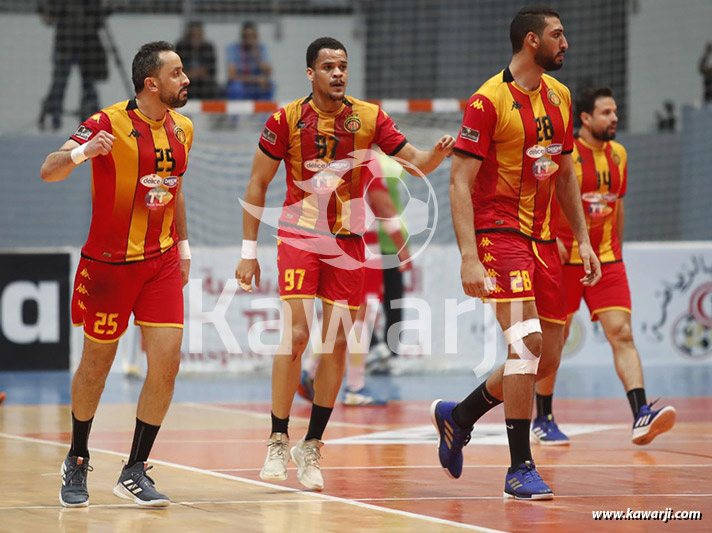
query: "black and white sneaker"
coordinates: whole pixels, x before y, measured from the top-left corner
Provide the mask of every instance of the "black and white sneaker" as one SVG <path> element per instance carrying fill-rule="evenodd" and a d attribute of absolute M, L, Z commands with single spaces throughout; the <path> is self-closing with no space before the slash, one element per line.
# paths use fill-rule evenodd
<path fill-rule="evenodd" d="M 117 484 L 113 490 L 115 495 L 124 499 L 130 500 L 141 506 L 154 507 L 167 507 L 171 504 L 169 498 L 155 489 L 153 480 L 145 473 L 153 467 L 141 462 L 139 462 L 130 467 L 124 466 L 119 477 Z"/>
<path fill-rule="evenodd" d="M 62 464 L 60 472 L 62 480 L 62 486 L 60 490 L 59 497 L 60 503 L 65 507 L 86 507 L 89 503 L 89 498 L 87 482 L 87 476 L 89 471 L 94 470 L 89 464 L 88 458 L 67 456 Z"/>

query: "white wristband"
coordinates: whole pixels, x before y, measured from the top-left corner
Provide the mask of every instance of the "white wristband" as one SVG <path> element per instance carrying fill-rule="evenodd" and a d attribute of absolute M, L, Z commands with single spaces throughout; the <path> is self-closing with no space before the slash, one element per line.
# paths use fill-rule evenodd
<path fill-rule="evenodd" d="M 188 240 L 182 240 L 177 243 L 179 255 L 181 260 L 191 260 L 191 253 L 189 244 Z"/>
<path fill-rule="evenodd" d="M 89 158 L 85 155 L 86 143 L 71 150 L 70 155 L 73 162 L 77 165 L 81 164 Z"/>
<path fill-rule="evenodd" d="M 385 231 L 390 234 L 400 231 L 402 227 L 402 224 L 399 218 L 390 218 L 382 220 L 381 223 L 382 226 Z"/>
<path fill-rule="evenodd" d="M 253 260 L 257 258 L 257 241 L 243 240 L 242 244 L 241 257 L 243 259 Z"/>

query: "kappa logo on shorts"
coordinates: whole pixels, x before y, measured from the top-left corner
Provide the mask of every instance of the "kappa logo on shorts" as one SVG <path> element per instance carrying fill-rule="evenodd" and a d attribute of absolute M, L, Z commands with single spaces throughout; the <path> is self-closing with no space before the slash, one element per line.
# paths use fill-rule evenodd
<path fill-rule="evenodd" d="M 85 305 L 82 300 L 77 300 L 77 304 L 80 309 L 84 311 L 87 311 L 87 309 Z"/>
<path fill-rule="evenodd" d="M 86 141 L 90 139 L 94 132 L 89 128 L 84 125 L 80 125 L 76 131 L 73 136 Z"/>
<path fill-rule="evenodd" d="M 470 140 L 476 143 L 479 141 L 480 133 L 479 131 L 462 125 L 461 133 L 461 137 L 464 139 Z"/>
<path fill-rule="evenodd" d="M 84 295 L 89 295 L 89 292 L 84 285 L 80 283 L 76 289 L 74 290 L 77 292 Z"/>
<path fill-rule="evenodd" d="M 80 275 L 85 278 L 91 280 L 91 278 L 86 267 L 81 271 Z"/>
<path fill-rule="evenodd" d="M 273 145 L 276 145 L 277 135 L 267 127 L 265 127 L 262 133 L 261 138 Z"/>
<path fill-rule="evenodd" d="M 489 263 L 493 261 L 496 261 L 496 258 L 490 253 L 488 252 L 484 254 L 483 259 L 482 261 L 485 263 Z"/>
<path fill-rule="evenodd" d="M 480 241 L 479 245 L 482 247 L 487 247 L 493 245 L 493 242 L 487 237 L 483 237 Z"/>
<path fill-rule="evenodd" d="M 490 278 L 494 278 L 499 276 L 499 274 L 493 269 L 489 268 L 488 270 L 487 268 L 487 273 Z"/>

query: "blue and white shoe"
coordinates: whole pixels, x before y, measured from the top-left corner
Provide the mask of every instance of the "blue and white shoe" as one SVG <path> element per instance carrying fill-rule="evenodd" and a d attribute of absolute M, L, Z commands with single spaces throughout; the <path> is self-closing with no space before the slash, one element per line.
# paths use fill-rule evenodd
<path fill-rule="evenodd" d="M 470 442 L 472 427 L 469 431 L 461 429 L 455 422 L 452 417 L 452 412 L 457 403 L 440 400 L 436 400 L 431 404 L 430 409 L 431 421 L 436 428 L 439 436 L 438 445 L 439 460 L 448 475 L 455 479 L 459 478 L 462 474 L 463 460 L 462 448 Z"/>
<path fill-rule="evenodd" d="M 309 375 L 305 370 L 302 370 L 300 379 L 300 383 L 298 387 L 297 392 L 299 396 L 308 401 L 313 403 L 314 395 L 314 378 Z"/>
<path fill-rule="evenodd" d="M 666 406 L 659 410 L 653 410 L 652 407 L 657 400 L 648 405 L 643 405 L 640 409 L 633 424 L 632 435 L 632 442 L 637 445 L 645 445 L 650 443 L 659 435 L 670 430 L 674 426 L 676 418 L 676 411 L 674 407 L 670 406 Z"/>
<path fill-rule="evenodd" d="M 549 500 L 555 497 L 550 487 L 545 483 L 537 472 L 535 464 L 531 461 L 526 461 L 519 465 L 512 471 L 511 467 L 506 475 L 504 492 L 503 496 L 507 498 L 523 500 Z"/>
<path fill-rule="evenodd" d="M 342 403 L 346 406 L 383 406 L 387 405 L 387 400 L 375 397 L 368 389 L 365 386 L 360 389 L 355 391 L 345 387 Z"/>
<path fill-rule="evenodd" d="M 534 439 L 541 445 L 570 445 L 570 439 L 558 427 L 554 419 L 553 414 L 539 416 L 535 418 L 532 423 L 531 434 Z"/>

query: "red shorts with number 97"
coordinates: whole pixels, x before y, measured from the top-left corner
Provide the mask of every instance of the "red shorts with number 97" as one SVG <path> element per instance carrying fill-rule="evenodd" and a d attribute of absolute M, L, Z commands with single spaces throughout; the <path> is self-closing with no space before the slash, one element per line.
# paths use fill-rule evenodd
<path fill-rule="evenodd" d="M 184 319 L 182 280 L 177 246 L 161 255 L 147 260 L 123 264 L 109 264 L 84 257 L 80 260 L 75 278 L 72 305 L 72 321 L 75 326 L 83 325 L 86 337 L 98 342 L 115 342 L 126 330 L 131 313 L 135 315 L 135 324 L 145 326 L 182 328 Z"/>
<path fill-rule="evenodd" d="M 476 237 L 479 257 L 490 277 L 495 283 L 495 289 L 482 301 L 535 301 L 539 317 L 546 321 L 564 324 L 566 319 L 565 301 L 563 293 L 562 267 L 556 243 L 539 243 L 515 232 L 498 231 L 494 232 L 477 233 Z"/>

